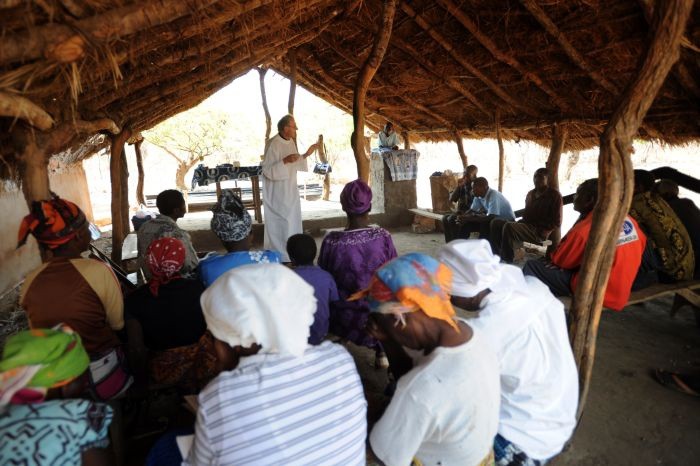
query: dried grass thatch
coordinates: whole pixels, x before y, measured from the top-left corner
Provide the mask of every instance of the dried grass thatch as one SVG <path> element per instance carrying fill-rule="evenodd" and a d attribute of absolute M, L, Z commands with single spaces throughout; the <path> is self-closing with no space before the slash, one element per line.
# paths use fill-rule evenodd
<path fill-rule="evenodd" d="M 114 125 L 84 124 L 106 118 L 139 132 L 195 105 L 259 64 L 289 75 L 288 49 L 296 49 L 297 83 L 342 109 L 351 111 L 354 82 L 371 46 L 382 4 L 377 0 L 352 1 L 308 0 L 294 2 L 271 0 L 147 0 L 143 1 L 65 0 L 34 1 L 0 0 L 0 156 L 11 163 L 16 156 L 11 134 L 21 122 L 41 131 L 81 122 L 58 150 L 76 148 L 87 141 L 98 148 L 105 144 L 92 138 L 97 130 L 115 130 Z M 466 138 L 495 137 L 494 115 L 499 111 L 503 138 L 549 142 L 553 123 L 567 122 L 570 148 L 594 145 L 627 84 L 635 74 L 646 43 L 653 0 L 574 0 L 562 1 L 522 0 L 413 0 L 399 3 L 389 48 L 366 96 L 367 124 L 376 129 L 388 118 L 411 133 L 411 140 L 451 140 L 456 132 Z M 700 1 L 696 3 L 685 34 L 681 56 L 644 121 L 639 136 L 678 145 L 700 136 Z"/>

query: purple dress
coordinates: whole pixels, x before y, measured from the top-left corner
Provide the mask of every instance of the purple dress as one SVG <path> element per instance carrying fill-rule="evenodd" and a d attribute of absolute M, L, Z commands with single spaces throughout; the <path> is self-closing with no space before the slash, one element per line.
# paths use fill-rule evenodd
<path fill-rule="evenodd" d="M 366 300 L 345 301 L 350 295 L 367 287 L 373 274 L 377 269 L 397 255 L 390 233 L 382 228 L 365 228 L 356 230 L 330 232 L 323 240 L 317 264 L 332 275 L 337 284 L 340 300 L 331 304 L 330 332 L 359 345 L 375 349 L 379 348 L 378 341 L 367 334 L 365 329 L 369 312 Z"/>

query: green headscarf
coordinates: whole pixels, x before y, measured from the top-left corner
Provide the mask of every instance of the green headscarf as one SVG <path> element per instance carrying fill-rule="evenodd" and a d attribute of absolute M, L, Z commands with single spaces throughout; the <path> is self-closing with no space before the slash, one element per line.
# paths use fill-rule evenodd
<path fill-rule="evenodd" d="M 21 372 L 31 370 L 36 372 L 24 386 L 35 388 L 50 388 L 68 383 L 85 372 L 89 364 L 89 358 L 83 346 L 79 335 L 66 325 L 61 324 L 51 329 L 35 329 L 20 332 L 8 338 L 0 362 L 0 392 L 4 392 L 7 384 Z"/>

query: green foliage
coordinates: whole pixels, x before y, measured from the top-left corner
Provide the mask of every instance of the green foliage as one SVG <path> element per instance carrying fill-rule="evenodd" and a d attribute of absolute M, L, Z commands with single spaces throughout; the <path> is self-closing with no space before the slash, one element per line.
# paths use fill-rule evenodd
<path fill-rule="evenodd" d="M 191 166 L 207 157 L 225 152 L 226 147 L 228 116 L 225 112 L 207 107 L 199 106 L 174 116 L 145 132 L 144 137 L 150 142 L 163 148 L 171 155 L 187 166 Z"/>

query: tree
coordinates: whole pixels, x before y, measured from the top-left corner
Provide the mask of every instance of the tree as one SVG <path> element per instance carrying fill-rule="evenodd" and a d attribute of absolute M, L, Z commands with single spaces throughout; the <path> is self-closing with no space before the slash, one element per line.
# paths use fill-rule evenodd
<path fill-rule="evenodd" d="M 177 162 L 176 177 L 176 185 L 178 189 L 186 193 L 188 188 L 185 182 L 185 176 L 189 170 L 209 156 L 223 152 L 226 138 L 227 114 L 219 110 L 199 106 L 170 118 L 144 133 L 144 138 L 153 144 L 161 148 Z"/>

